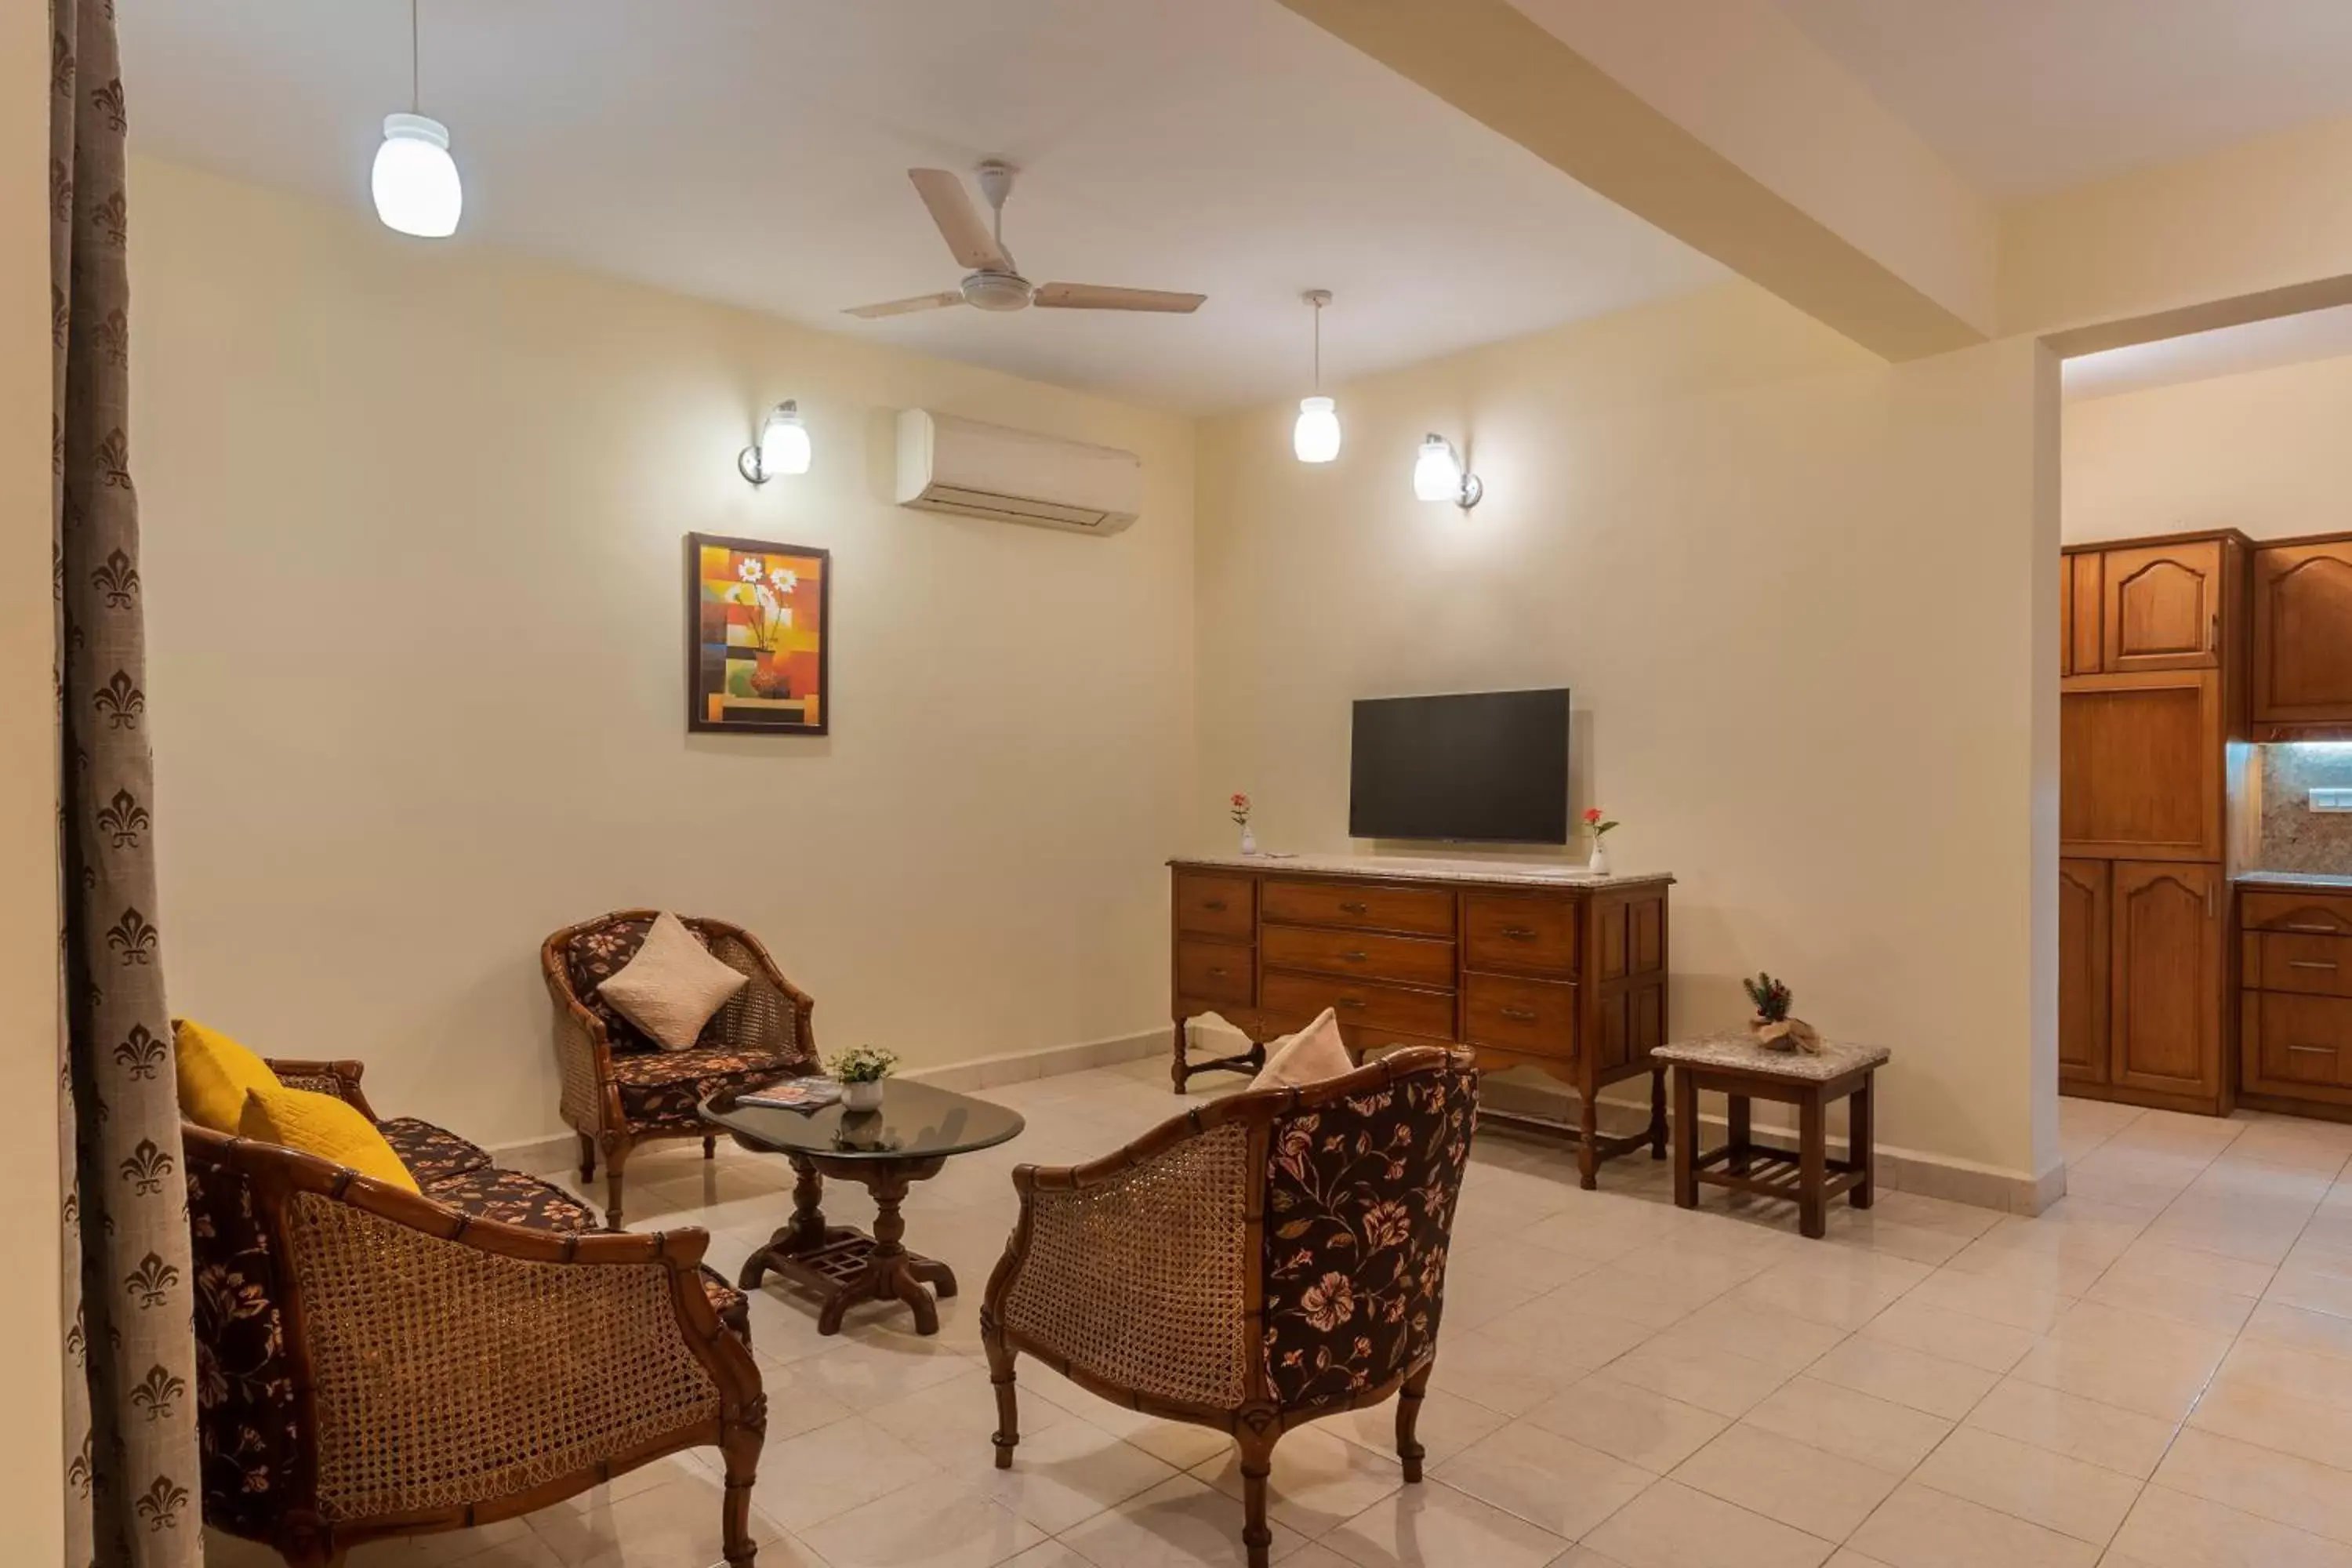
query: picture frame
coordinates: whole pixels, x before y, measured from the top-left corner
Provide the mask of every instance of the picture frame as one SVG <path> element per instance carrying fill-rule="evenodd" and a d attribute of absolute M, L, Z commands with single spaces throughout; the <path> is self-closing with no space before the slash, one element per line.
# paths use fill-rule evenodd
<path fill-rule="evenodd" d="M 825 548 L 697 532 L 687 535 L 688 726 L 689 732 L 825 736 L 830 727 L 831 558 Z"/>

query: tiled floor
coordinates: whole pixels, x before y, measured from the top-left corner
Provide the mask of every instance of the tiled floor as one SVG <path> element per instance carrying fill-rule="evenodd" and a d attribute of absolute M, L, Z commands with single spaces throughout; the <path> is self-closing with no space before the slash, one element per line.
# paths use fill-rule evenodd
<path fill-rule="evenodd" d="M 1275 1556 L 1297 1568 L 1728 1568 L 2352 1567 L 2352 1128 L 2261 1118 L 2220 1121 L 2064 1101 L 2071 1196 L 2033 1221 L 1891 1193 L 1869 1214 L 1835 1210 L 1827 1244 L 1799 1241 L 1784 1208 L 1675 1210 L 1661 1165 L 1622 1161 L 1584 1194 L 1559 1149 L 1503 1135 L 1481 1136 L 1457 1226 L 1438 1367 L 1422 1426 L 1429 1479 L 1402 1486 L 1386 1406 L 1313 1426 L 1284 1439 L 1275 1463 Z M 1028 1132 L 1005 1149 L 957 1161 L 908 1204 L 910 1244 L 950 1260 L 964 1284 L 935 1341 L 914 1337 L 904 1310 L 862 1309 L 841 1338 L 819 1339 L 807 1307 L 775 1285 L 752 1302 L 772 1420 L 755 1500 L 765 1568 L 1136 1568 L 1240 1562 L 1238 1476 L 1223 1437 L 1114 1409 L 1024 1360 L 1024 1437 L 1013 1471 L 991 1468 L 992 1403 L 977 1341 L 978 1299 L 1014 1213 L 1005 1173 L 1015 1162 L 1069 1163 L 1108 1151 L 1175 1109 L 1158 1062 L 991 1090 L 1029 1116 Z M 355 1552 L 352 1567 L 690 1568 L 718 1557 L 719 1483 L 698 1455 L 662 1463 L 522 1521 Z M 632 1166 L 632 1226 L 708 1225 L 714 1260 L 730 1269 L 789 1208 L 782 1165 L 735 1151 L 705 1166 L 689 1144 Z M 215 1539 L 215 1564 L 275 1561 Z M 835 1188 L 830 1209 L 863 1221 L 862 1194 Z"/>

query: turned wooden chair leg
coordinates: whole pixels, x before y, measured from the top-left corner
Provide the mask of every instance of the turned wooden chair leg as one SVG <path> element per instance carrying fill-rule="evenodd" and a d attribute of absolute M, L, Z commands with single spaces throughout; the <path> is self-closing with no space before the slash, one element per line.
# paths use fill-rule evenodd
<path fill-rule="evenodd" d="M 593 1179 L 596 1168 L 597 1150 L 595 1139 L 589 1133 L 577 1133 L 580 1148 L 579 1179 L 584 1184 Z"/>
<path fill-rule="evenodd" d="M 606 1152 L 606 1176 L 608 1198 L 605 1220 L 607 1230 L 620 1231 L 623 1227 L 624 1185 L 624 1170 L 627 1151 L 625 1147 L 615 1147 Z"/>
<path fill-rule="evenodd" d="M 1018 1353 L 1003 1341 L 1001 1333 L 984 1331 L 982 1339 L 997 1404 L 998 1427 L 992 1437 L 995 1468 L 1009 1470 L 1019 1438 L 1015 1363 Z"/>
<path fill-rule="evenodd" d="M 725 1472 L 722 1525 L 724 1559 L 729 1568 L 751 1568 L 758 1549 L 750 1527 L 750 1509 L 758 1460 L 764 1439 L 764 1427 L 740 1426 L 730 1428 L 722 1439 Z"/>
<path fill-rule="evenodd" d="M 1245 1519 L 1243 1538 L 1246 1551 L 1248 1568 L 1268 1568 L 1272 1535 L 1266 1519 L 1268 1482 L 1274 1442 L 1278 1433 L 1264 1438 L 1244 1434 L 1239 1438 L 1242 1474 L 1244 1479 Z"/>
<path fill-rule="evenodd" d="M 1402 1468 L 1403 1479 L 1408 1483 L 1419 1483 L 1423 1478 L 1423 1465 L 1425 1450 L 1416 1438 L 1417 1423 L 1433 1367 L 1433 1360 L 1406 1378 L 1400 1390 L 1396 1421 L 1396 1448 Z"/>
<path fill-rule="evenodd" d="M 703 1157 L 707 1161 L 715 1159 L 716 1142 L 716 1135 L 707 1135 L 702 1139 Z"/>

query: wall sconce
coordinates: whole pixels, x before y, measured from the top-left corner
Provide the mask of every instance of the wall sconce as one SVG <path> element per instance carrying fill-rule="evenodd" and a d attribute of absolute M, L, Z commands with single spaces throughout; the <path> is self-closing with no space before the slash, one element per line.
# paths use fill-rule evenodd
<path fill-rule="evenodd" d="M 1424 437 L 1414 468 L 1413 480 L 1416 498 L 1425 501 L 1451 501 L 1465 510 L 1477 505 L 1483 495 L 1483 483 L 1475 474 L 1467 471 L 1451 442 L 1433 433 Z"/>
<path fill-rule="evenodd" d="M 787 400 L 777 405 L 767 416 L 755 444 L 742 449 L 739 456 L 739 470 L 748 482 L 759 487 L 778 475 L 803 475 L 808 471 L 812 452 L 809 434 L 797 411 L 796 400 Z"/>

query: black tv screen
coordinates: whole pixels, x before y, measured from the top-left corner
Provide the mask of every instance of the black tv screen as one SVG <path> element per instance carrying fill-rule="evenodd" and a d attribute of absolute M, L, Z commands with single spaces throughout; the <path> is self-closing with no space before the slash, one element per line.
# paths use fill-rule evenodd
<path fill-rule="evenodd" d="M 1349 833 L 1354 837 L 1565 844 L 1568 840 L 1570 691 L 1554 689 L 1357 700 L 1353 710 Z"/>

